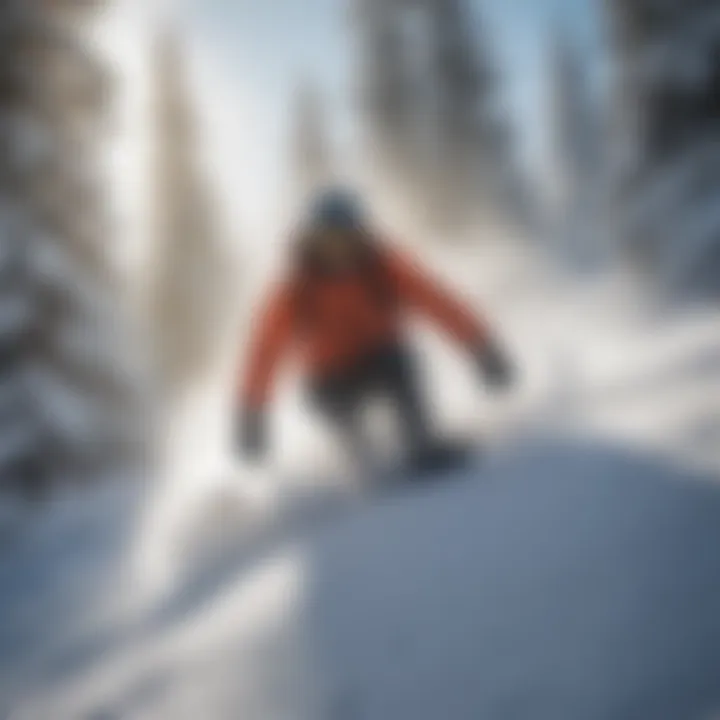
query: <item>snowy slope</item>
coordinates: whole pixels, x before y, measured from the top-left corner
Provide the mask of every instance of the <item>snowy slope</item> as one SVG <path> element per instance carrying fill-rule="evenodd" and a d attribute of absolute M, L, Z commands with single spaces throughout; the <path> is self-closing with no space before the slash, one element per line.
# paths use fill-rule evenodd
<path fill-rule="evenodd" d="M 3 638 L 0 711 L 15 720 L 162 720 L 191 718 L 261 720 L 428 718 L 633 718 L 705 719 L 720 708 L 720 559 L 715 550 L 720 540 L 720 409 L 716 390 L 720 365 L 717 313 L 657 317 L 620 285 L 582 291 L 526 272 L 516 263 L 508 274 L 437 262 L 438 272 L 451 274 L 502 326 L 525 371 L 523 387 L 509 400 L 484 398 L 468 364 L 445 349 L 435 336 L 420 333 L 438 414 L 447 426 L 482 431 L 487 443 L 486 461 L 464 474 L 420 491 L 370 500 L 358 498 L 340 475 L 335 484 L 241 475 L 228 484 L 176 482 L 151 500 L 138 524 L 116 519 L 137 516 L 88 503 L 86 522 L 59 516 L 52 531 L 29 531 L 18 552 L 3 555 Z M 150 545 L 168 562 L 128 568 L 128 556 Z"/>
<path fill-rule="evenodd" d="M 13 718 L 243 718 L 505 718 L 703 718 L 720 705 L 720 615 L 720 563 L 714 550 L 720 540 L 720 496 L 713 486 L 695 482 L 685 472 L 613 447 L 560 445 L 533 448 L 507 457 L 496 456 L 484 472 L 352 513 L 257 554 L 250 562 L 236 560 L 210 595 L 202 594 L 181 613 L 145 625 L 138 636 L 54 687 L 46 685 L 24 703 Z"/>

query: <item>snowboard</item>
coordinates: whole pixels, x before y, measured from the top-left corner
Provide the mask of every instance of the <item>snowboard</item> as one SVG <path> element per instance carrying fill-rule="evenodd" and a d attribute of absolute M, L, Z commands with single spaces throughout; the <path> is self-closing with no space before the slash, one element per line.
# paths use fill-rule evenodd
<path fill-rule="evenodd" d="M 475 467 L 480 460 L 480 456 L 477 444 L 465 439 L 452 439 L 441 441 L 419 453 L 405 459 L 386 473 L 386 477 L 380 479 L 379 484 L 387 483 L 393 486 L 411 487 L 421 485 L 440 483 L 449 479 L 461 477 L 460 471 Z"/>

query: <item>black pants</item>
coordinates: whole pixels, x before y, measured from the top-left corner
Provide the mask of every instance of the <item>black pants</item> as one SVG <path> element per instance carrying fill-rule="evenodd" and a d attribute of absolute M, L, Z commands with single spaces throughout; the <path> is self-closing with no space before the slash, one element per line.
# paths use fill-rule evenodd
<path fill-rule="evenodd" d="M 408 348 L 401 344 L 396 344 L 381 349 L 363 358 L 351 368 L 327 377 L 317 378 L 311 384 L 311 397 L 314 405 L 339 432 L 355 455 L 363 455 L 365 450 L 362 429 L 360 425 L 360 412 L 366 400 L 373 397 L 382 397 L 390 400 L 396 412 L 405 449 L 409 453 L 419 453 L 429 444 L 430 432 L 425 408 L 422 399 L 415 365 Z"/>

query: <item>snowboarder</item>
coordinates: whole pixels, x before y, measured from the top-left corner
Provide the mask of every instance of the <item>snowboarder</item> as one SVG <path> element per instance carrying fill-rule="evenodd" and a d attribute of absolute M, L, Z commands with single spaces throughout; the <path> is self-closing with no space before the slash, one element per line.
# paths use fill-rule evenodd
<path fill-rule="evenodd" d="M 270 295 L 250 340 L 247 368 L 241 380 L 238 440 L 242 453 L 251 460 L 262 458 L 267 448 L 266 416 L 269 396 L 279 363 L 294 349 L 300 349 L 312 403 L 336 429 L 359 461 L 364 452 L 358 414 L 367 396 L 379 392 L 392 400 L 398 416 L 405 449 L 411 460 L 420 464 L 438 449 L 423 402 L 410 348 L 403 334 L 408 311 L 415 311 L 429 317 L 469 351 L 490 387 L 505 389 L 513 382 L 511 365 L 484 321 L 421 270 L 416 262 L 380 240 L 368 225 L 361 202 L 349 191 L 334 189 L 320 194 L 294 244 L 289 273 Z"/>

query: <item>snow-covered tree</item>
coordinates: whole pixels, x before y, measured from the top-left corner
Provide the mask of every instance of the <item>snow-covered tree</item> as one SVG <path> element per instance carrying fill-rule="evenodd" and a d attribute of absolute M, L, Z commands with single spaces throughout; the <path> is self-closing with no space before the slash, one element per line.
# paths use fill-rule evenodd
<path fill-rule="evenodd" d="M 407 36 L 403 27 L 403 20 L 409 4 L 406 0 L 357 0 L 355 18 L 358 31 L 360 61 L 359 78 L 360 112 L 363 120 L 364 140 L 364 156 L 371 184 L 379 193 L 406 207 L 411 203 L 417 182 L 418 153 L 417 138 L 416 82 L 410 59 Z"/>
<path fill-rule="evenodd" d="M 122 320 L 118 307 L 119 290 L 112 264 L 112 235 L 103 203 L 102 151 L 111 82 L 89 41 L 94 11 L 104 3 L 85 0 L 4 0 L 0 7 L 0 423 L 0 483 L 32 492 L 91 476 L 98 479 L 119 469 L 135 448 L 131 428 L 134 397 Z"/>
<path fill-rule="evenodd" d="M 482 152 L 480 130 L 481 113 L 484 97 L 488 89 L 489 75 L 479 63 L 473 27 L 466 9 L 459 0 L 435 1 L 427 3 L 430 14 L 430 42 L 432 57 L 432 72 L 428 78 L 432 84 L 429 93 L 435 133 L 434 142 L 429 143 L 433 156 L 434 177 L 432 194 L 436 200 L 437 220 L 448 229 L 455 229 L 458 224 L 463 225 L 472 202 L 478 199 L 478 155 Z"/>
<path fill-rule="evenodd" d="M 218 204 L 213 196 L 211 185 L 201 161 L 199 118 L 195 116 L 185 56 L 180 38 L 172 32 L 164 32 L 156 43 L 154 68 L 154 228 L 155 251 L 150 291 L 151 342 L 154 346 L 157 378 L 161 387 L 161 404 L 178 401 L 183 391 L 202 378 L 216 359 L 236 281 L 233 276 L 235 268 L 222 228 Z"/>
<path fill-rule="evenodd" d="M 333 176 L 332 149 L 324 119 L 322 103 L 319 94 L 312 85 L 304 84 L 298 88 L 293 116 L 294 124 L 292 138 L 293 185 L 292 194 L 296 204 L 302 205 L 317 189 L 326 185 L 331 181 Z"/>
<path fill-rule="evenodd" d="M 552 220 L 552 234 L 556 243 L 555 250 L 562 260 L 579 269 L 597 266 L 599 259 L 607 253 L 607 234 L 601 226 L 606 195 L 604 141 L 599 111 L 587 69 L 579 52 L 562 31 L 557 31 L 551 41 L 549 68 L 549 99 L 553 176 L 550 201 Z"/>
<path fill-rule="evenodd" d="M 428 184 L 425 204 L 432 209 L 433 223 L 439 231 L 460 231 L 486 223 L 491 225 L 511 220 L 511 216 L 521 214 L 525 200 L 522 180 L 513 156 L 513 137 L 500 106 L 501 87 L 484 30 L 478 23 L 472 7 L 464 0 L 421 0 L 427 19 L 427 36 L 422 40 L 429 47 L 428 68 L 416 68 L 421 88 L 419 94 L 423 102 L 422 114 L 427 117 L 422 145 L 428 157 L 426 161 Z"/>
<path fill-rule="evenodd" d="M 607 0 L 613 25 L 616 54 L 616 139 L 620 149 L 617 196 L 622 210 L 623 241 L 629 258 L 654 282 L 671 290 L 690 289 L 703 293 L 720 291 L 720 62 L 720 7 L 712 0 L 686 0 L 680 3 L 663 0 Z"/>
<path fill-rule="evenodd" d="M 374 187 L 398 199 L 415 224 L 440 237 L 477 229 L 479 225 L 526 221 L 531 205 L 527 186 L 515 161 L 513 135 L 500 107 L 500 82 L 485 38 L 476 21 L 473 10 L 465 0 L 357 0 L 361 64 L 361 93 L 365 133 L 366 158 L 372 163 L 371 180 Z"/>

